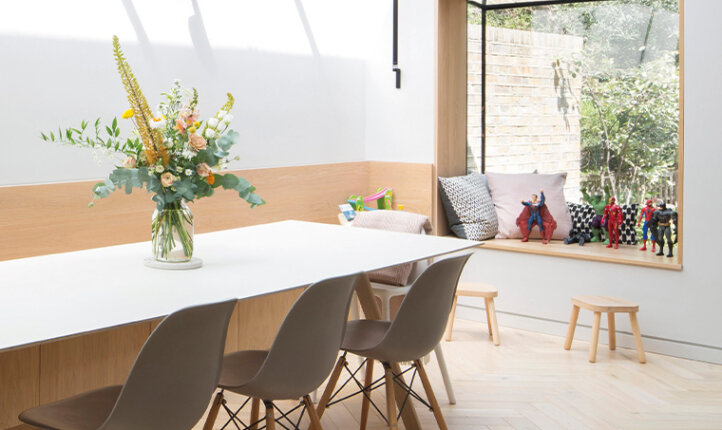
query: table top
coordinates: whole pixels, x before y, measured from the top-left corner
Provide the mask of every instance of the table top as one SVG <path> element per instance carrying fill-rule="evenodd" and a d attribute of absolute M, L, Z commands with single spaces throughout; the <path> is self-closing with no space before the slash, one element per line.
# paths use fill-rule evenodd
<path fill-rule="evenodd" d="M 479 242 L 445 237 L 427 236 L 298 221 L 284 221 L 269 224 L 195 235 L 195 255 L 205 260 L 203 268 L 186 271 L 161 270 L 145 267 L 142 260 L 151 253 L 150 242 L 145 242 L 35 257 L 0 262 L 0 351 L 64 337 L 161 317 L 184 307 L 234 298 L 241 299 L 264 295 L 305 286 L 324 278 L 378 269 L 446 254 L 479 246 Z"/>

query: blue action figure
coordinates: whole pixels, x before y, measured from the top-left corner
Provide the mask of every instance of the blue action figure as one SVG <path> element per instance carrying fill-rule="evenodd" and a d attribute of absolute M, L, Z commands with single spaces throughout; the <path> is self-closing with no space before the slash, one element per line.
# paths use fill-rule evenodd
<path fill-rule="evenodd" d="M 528 222 L 527 231 L 531 232 L 534 221 L 536 221 L 538 226 L 539 226 L 540 232 L 544 231 L 543 223 L 541 218 L 539 209 L 545 204 L 545 198 L 543 190 L 540 190 L 541 199 L 538 200 L 538 196 L 536 194 L 532 194 L 532 200 L 529 201 L 521 200 L 521 203 L 525 206 L 529 206 L 530 210 L 530 216 Z"/>

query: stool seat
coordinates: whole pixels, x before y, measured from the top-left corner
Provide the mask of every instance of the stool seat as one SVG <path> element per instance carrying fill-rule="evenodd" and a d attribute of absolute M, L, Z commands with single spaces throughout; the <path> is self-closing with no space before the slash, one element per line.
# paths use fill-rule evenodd
<path fill-rule="evenodd" d="M 498 296 L 498 289 L 492 285 L 484 283 L 476 282 L 460 282 L 457 291 L 457 295 L 462 296 L 474 297 L 493 298 Z"/>
<path fill-rule="evenodd" d="M 582 308 L 595 312 L 600 312 L 609 313 L 607 312 L 623 313 L 638 312 L 639 308 L 639 305 L 622 299 L 608 296 L 575 296 L 571 299 L 573 304 Z"/>

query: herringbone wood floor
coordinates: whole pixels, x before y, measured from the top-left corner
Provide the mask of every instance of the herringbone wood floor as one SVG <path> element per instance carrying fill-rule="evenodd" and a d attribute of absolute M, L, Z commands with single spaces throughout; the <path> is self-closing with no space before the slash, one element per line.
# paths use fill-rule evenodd
<path fill-rule="evenodd" d="M 613 352 L 600 344 L 596 365 L 587 362 L 588 343 L 576 340 L 571 351 L 563 351 L 563 338 L 500 327 L 501 346 L 495 347 L 489 342 L 485 324 L 457 320 L 454 332 L 454 341 L 443 345 L 456 393 L 457 405 L 449 406 L 437 366 L 433 360 L 427 367 L 449 428 L 458 430 L 509 429 L 722 429 L 722 366 L 652 354 L 647 354 L 648 364 L 638 364 L 635 351 L 619 348 Z M 322 420 L 325 429 L 357 429 L 360 410 L 360 396 L 328 409 Z M 424 428 L 437 429 L 432 413 L 419 407 L 417 411 Z M 372 410 L 369 429 L 384 429 L 384 423 Z M 383 408 L 383 389 L 374 392 L 375 401 Z M 230 393 L 229 403 L 232 407 L 243 399 Z M 215 428 L 220 428 L 225 421 L 222 410 Z M 281 402 L 282 409 L 294 406 L 296 402 Z M 194 430 L 202 429 L 200 423 Z M 419 383 L 416 388 L 422 391 Z"/>

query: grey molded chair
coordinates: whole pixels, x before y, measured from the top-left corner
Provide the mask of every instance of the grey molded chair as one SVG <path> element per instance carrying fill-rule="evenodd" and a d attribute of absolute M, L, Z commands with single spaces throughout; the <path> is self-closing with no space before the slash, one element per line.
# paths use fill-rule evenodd
<path fill-rule="evenodd" d="M 270 349 L 240 351 L 228 354 L 224 357 L 219 384 L 220 391 L 216 396 L 203 429 L 212 429 L 221 405 L 229 415 L 226 425 L 232 422 L 254 429 L 265 419 L 266 429 L 274 430 L 276 421 L 274 409 L 282 413 L 280 420 L 303 405 L 308 412 L 312 427 L 321 430 L 321 424 L 308 394 L 313 391 L 327 378 L 336 360 L 345 331 L 351 297 L 360 274 L 355 274 L 324 280 L 311 285 L 298 299 L 287 314 Z M 226 404 L 223 394 L 224 390 L 249 397 L 237 411 L 232 411 Z M 290 411 L 283 413 L 274 405 L 272 401 L 304 398 L 303 402 Z M 251 400 L 251 423 L 247 426 L 238 417 L 239 411 Z M 264 401 L 266 411 L 265 418 L 259 420 L 259 402 Z M 293 427 L 299 426 L 288 419 Z"/>
<path fill-rule="evenodd" d="M 319 403 L 317 412 L 320 417 L 328 406 L 351 396 L 346 396 L 340 400 L 332 402 L 340 390 L 334 392 L 341 372 L 344 368 L 353 373 L 347 366 L 346 355 L 349 352 L 365 358 L 366 370 L 364 388 L 355 394 L 363 393 L 361 429 L 365 429 L 367 422 L 371 391 L 386 384 L 387 412 L 386 418 L 390 429 L 397 429 L 396 407 L 394 397 L 394 384 L 398 385 L 409 395 L 423 402 L 422 398 L 411 388 L 397 379 L 398 374 L 392 372 L 391 363 L 412 362 L 413 371 L 418 373 L 429 401 L 425 404 L 432 410 L 440 429 L 447 429 L 446 425 L 421 359 L 437 346 L 444 333 L 460 275 L 471 253 L 439 260 L 429 266 L 413 283 L 402 303 L 393 321 L 373 320 L 363 320 L 349 321 L 341 349 L 345 352 L 339 359 Z M 374 360 L 381 362 L 385 370 L 384 377 L 374 382 L 373 377 L 373 366 Z"/>
<path fill-rule="evenodd" d="M 173 313 L 165 318 L 146 341 L 137 358 L 124 385 L 104 387 L 66 399 L 28 409 L 19 415 L 21 421 L 39 428 L 57 430 L 126 430 L 191 429 L 203 415 L 218 381 L 229 320 L 236 303 L 235 299 L 229 301 L 186 308 Z"/>

